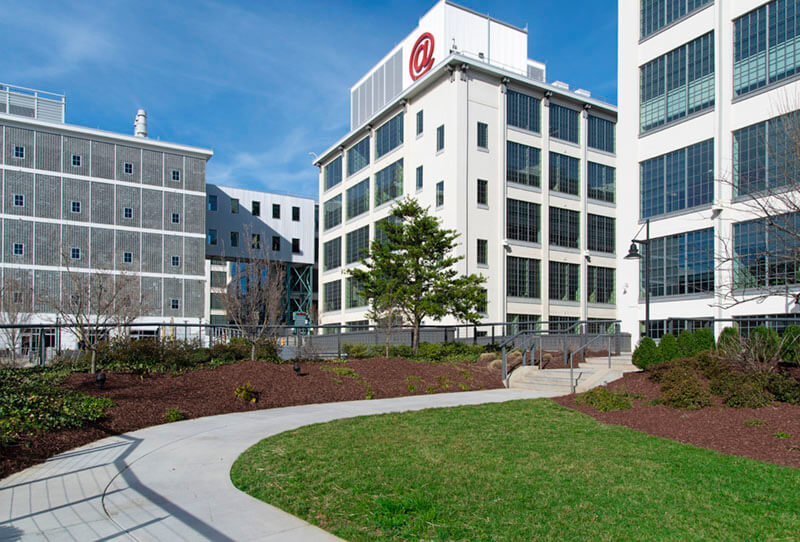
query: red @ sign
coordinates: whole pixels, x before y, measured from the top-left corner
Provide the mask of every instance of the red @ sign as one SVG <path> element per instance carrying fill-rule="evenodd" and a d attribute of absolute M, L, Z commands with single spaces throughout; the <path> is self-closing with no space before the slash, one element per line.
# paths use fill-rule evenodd
<path fill-rule="evenodd" d="M 419 37 L 412 49 L 409 62 L 409 70 L 412 80 L 416 80 L 426 73 L 432 66 L 434 62 L 433 53 L 434 55 L 434 39 L 432 34 L 426 32 Z"/>

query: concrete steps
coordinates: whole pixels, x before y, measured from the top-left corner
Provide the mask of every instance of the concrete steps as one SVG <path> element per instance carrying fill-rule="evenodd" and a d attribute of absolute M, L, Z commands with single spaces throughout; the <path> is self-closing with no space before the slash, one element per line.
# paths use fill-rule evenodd
<path fill-rule="evenodd" d="M 632 365 L 630 353 L 611 357 L 611 366 L 609 370 L 608 357 L 596 357 L 588 358 L 573 370 L 574 383 L 576 392 L 582 392 L 607 383 L 622 377 L 624 373 L 640 370 Z M 524 389 L 555 393 L 566 395 L 572 393 L 572 386 L 569 369 L 549 369 L 541 370 L 535 366 L 522 366 L 513 371 L 509 377 L 507 385 L 509 388 Z"/>

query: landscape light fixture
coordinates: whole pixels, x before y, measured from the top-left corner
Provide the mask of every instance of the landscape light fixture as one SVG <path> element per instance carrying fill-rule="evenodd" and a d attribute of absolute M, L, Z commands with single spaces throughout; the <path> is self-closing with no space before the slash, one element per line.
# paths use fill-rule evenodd
<path fill-rule="evenodd" d="M 301 368 L 299 362 L 296 361 L 293 366 L 293 369 L 296 376 L 300 376 L 301 372 Z"/>
<path fill-rule="evenodd" d="M 107 378 L 105 374 L 101 371 L 102 372 L 97 373 L 95 381 L 97 387 L 99 388 L 103 388 Z"/>
<path fill-rule="evenodd" d="M 645 284 L 645 336 L 649 338 L 650 330 L 650 271 L 649 267 L 650 255 L 650 250 L 646 247 L 644 256 Z M 628 254 L 623 258 L 629 260 L 638 260 L 642 258 L 638 245 L 643 245 L 648 248 L 650 241 L 649 219 L 646 219 L 644 226 L 646 236 L 644 240 L 632 239 Z M 641 231 L 641 227 L 636 235 L 638 236 Z"/>

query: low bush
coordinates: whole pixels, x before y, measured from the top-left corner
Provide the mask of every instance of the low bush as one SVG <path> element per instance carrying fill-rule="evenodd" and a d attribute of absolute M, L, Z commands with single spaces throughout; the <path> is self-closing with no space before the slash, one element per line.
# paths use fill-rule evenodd
<path fill-rule="evenodd" d="M 759 363 L 766 364 L 776 361 L 780 354 L 780 339 L 778 333 L 773 329 L 762 326 L 758 326 L 752 332 L 746 343 L 748 350 L 753 353 L 756 359 Z"/>
<path fill-rule="evenodd" d="M 753 375 L 748 375 L 740 373 L 731 372 L 725 375 L 721 375 L 712 381 L 710 390 L 713 394 L 721 397 L 727 406 L 735 408 L 759 408 L 771 402 L 772 398 L 771 394 L 766 391 L 763 380 L 758 378 Z"/>
<path fill-rule="evenodd" d="M 662 362 L 661 354 L 654 340 L 649 337 L 642 337 L 632 355 L 632 363 L 637 367 L 641 369 L 646 369 L 651 366 L 656 365 Z"/>
<path fill-rule="evenodd" d="M 784 331 L 782 338 L 782 342 L 781 357 L 783 361 L 796 365 L 800 364 L 800 326 L 796 325 L 789 325 Z"/>
<path fill-rule="evenodd" d="M 235 389 L 234 394 L 236 398 L 245 402 L 254 403 L 257 401 L 257 393 L 251 383 L 249 382 L 239 386 Z"/>
<path fill-rule="evenodd" d="M 665 404 L 673 407 L 694 410 L 700 409 L 711 404 L 712 396 L 705 381 L 701 380 L 694 370 L 684 365 L 673 364 L 669 369 L 663 372 L 660 379 Z"/>
<path fill-rule="evenodd" d="M 363 359 L 368 357 L 369 350 L 366 344 L 360 343 L 355 344 L 347 343 L 343 343 L 342 346 L 342 350 L 345 356 L 349 359 Z"/>
<path fill-rule="evenodd" d="M 632 399 L 636 397 L 623 389 L 611 391 L 603 387 L 596 387 L 586 392 L 576 395 L 575 399 L 576 403 L 590 406 L 602 412 L 631 409 L 633 405 Z"/>
<path fill-rule="evenodd" d="M 662 361 L 670 361 L 678 357 L 680 353 L 679 350 L 676 338 L 669 333 L 662 336 L 658 345 L 660 356 Z"/>
<path fill-rule="evenodd" d="M 737 328 L 733 327 L 726 327 L 722 329 L 718 338 L 716 347 L 719 352 L 725 353 L 738 351 L 741 347 L 741 337 Z"/>
<path fill-rule="evenodd" d="M 689 366 L 700 372 L 703 376 L 710 380 L 714 379 L 721 375 L 728 373 L 731 369 L 730 364 L 719 355 L 713 351 L 709 350 L 704 350 L 693 357 L 685 359 L 685 363 Z"/>
<path fill-rule="evenodd" d="M 785 402 L 793 404 L 800 404 L 800 382 L 789 375 L 778 373 L 769 374 L 766 381 L 766 389 L 778 402 Z"/>
<path fill-rule="evenodd" d="M 164 413 L 163 418 L 166 423 L 171 423 L 184 420 L 186 417 L 184 413 L 179 410 L 175 408 L 170 408 Z"/>
<path fill-rule="evenodd" d="M 712 330 L 707 328 L 696 329 L 694 333 L 694 337 L 695 355 L 705 351 L 713 351 L 715 348 L 714 334 Z"/>
<path fill-rule="evenodd" d="M 682 357 L 690 357 L 697 353 L 697 345 L 695 339 L 695 335 L 691 332 L 687 330 L 682 330 L 677 338 L 678 347 Z"/>

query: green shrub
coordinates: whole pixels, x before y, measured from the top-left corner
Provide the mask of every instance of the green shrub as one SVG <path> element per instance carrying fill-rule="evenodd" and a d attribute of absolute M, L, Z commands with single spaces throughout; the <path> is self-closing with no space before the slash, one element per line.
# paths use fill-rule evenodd
<path fill-rule="evenodd" d="M 705 377 L 711 380 L 722 374 L 725 374 L 731 370 L 730 364 L 713 351 L 709 350 L 705 350 L 690 358 L 685 358 L 684 363 L 688 366 L 700 372 Z"/>
<path fill-rule="evenodd" d="M 658 346 L 660 355 L 662 361 L 671 361 L 679 356 L 679 351 L 676 339 L 672 334 L 665 334 L 661 339 Z"/>
<path fill-rule="evenodd" d="M 419 360 L 430 361 L 440 361 L 442 354 L 442 347 L 440 344 L 432 343 L 421 343 L 418 347 L 417 353 L 414 357 Z"/>
<path fill-rule="evenodd" d="M 602 412 L 631 409 L 633 405 L 632 400 L 634 396 L 623 389 L 612 391 L 602 387 L 597 387 L 575 396 L 576 403 L 590 406 Z"/>
<path fill-rule="evenodd" d="M 766 390 L 774 396 L 775 400 L 781 402 L 785 402 L 793 404 L 800 404 L 800 382 L 789 375 L 778 373 L 773 373 L 767 376 Z"/>
<path fill-rule="evenodd" d="M 234 392 L 235 397 L 245 402 L 254 403 L 256 402 L 258 398 L 257 393 L 251 383 L 249 382 L 244 384 L 237 387 Z"/>
<path fill-rule="evenodd" d="M 763 380 L 753 375 L 749 375 L 741 373 L 729 372 L 728 374 L 721 375 L 712 381 L 710 389 L 712 393 L 722 398 L 724 403 L 729 407 L 738 408 L 759 408 L 766 405 L 772 400 L 772 396 L 766 391 Z"/>
<path fill-rule="evenodd" d="M 400 358 L 407 359 L 411 359 L 413 354 L 412 347 L 405 345 L 394 345 L 390 347 L 390 356 Z"/>
<path fill-rule="evenodd" d="M 715 348 L 714 334 L 712 330 L 707 328 L 696 329 L 694 333 L 694 338 L 695 354 L 706 351 L 713 351 Z"/>
<path fill-rule="evenodd" d="M 654 340 L 649 337 L 643 337 L 640 341 L 633 353 L 632 358 L 632 363 L 640 369 L 646 369 L 651 366 L 659 364 L 663 361 L 659 350 Z"/>
<path fill-rule="evenodd" d="M 694 334 L 687 330 L 682 330 L 678 336 L 677 341 L 681 356 L 686 357 L 692 357 L 697 351 L 697 347 Z"/>
<path fill-rule="evenodd" d="M 722 330 L 717 341 L 717 349 L 722 353 L 731 353 L 737 351 L 741 348 L 741 338 L 738 329 L 734 327 L 724 327 Z"/>
<path fill-rule="evenodd" d="M 171 423 L 184 420 L 187 416 L 179 410 L 175 408 L 170 408 L 164 413 L 163 418 L 166 423 Z"/>
<path fill-rule="evenodd" d="M 746 343 L 748 349 L 754 354 L 757 361 L 761 363 L 768 363 L 776 359 L 779 355 L 780 339 L 777 332 L 773 329 L 762 326 L 758 326 L 752 332 Z"/>
<path fill-rule="evenodd" d="M 800 364 L 800 326 L 796 325 L 790 325 L 785 329 L 782 337 L 783 341 L 781 353 L 781 357 L 783 361 L 797 365 Z"/>
<path fill-rule="evenodd" d="M 355 344 L 347 343 L 342 344 L 342 349 L 346 357 L 352 359 L 363 359 L 367 357 L 368 353 L 368 348 L 366 344 L 360 343 Z"/>
<path fill-rule="evenodd" d="M 672 365 L 670 369 L 661 376 L 661 385 L 664 396 L 664 403 L 672 407 L 693 410 L 700 409 L 711 404 L 712 398 L 706 383 L 699 378 L 694 370 L 684 365 Z"/>

